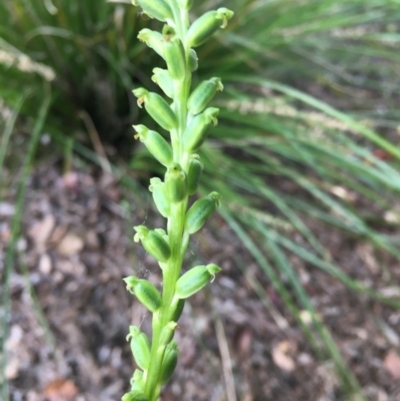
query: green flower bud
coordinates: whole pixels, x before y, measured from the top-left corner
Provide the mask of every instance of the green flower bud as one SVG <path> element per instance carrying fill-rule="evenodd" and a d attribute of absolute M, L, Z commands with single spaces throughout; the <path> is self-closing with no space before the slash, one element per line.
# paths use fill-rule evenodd
<path fill-rule="evenodd" d="M 176 367 L 178 358 L 177 345 L 176 341 L 171 341 L 166 348 L 163 359 L 160 374 L 160 380 L 162 384 L 167 383 L 171 378 Z"/>
<path fill-rule="evenodd" d="M 173 17 L 172 11 L 167 1 L 161 0 L 132 0 L 133 5 L 142 7 L 144 13 L 148 15 L 151 18 L 155 18 L 160 21 L 164 22 L 168 19 L 172 19 Z"/>
<path fill-rule="evenodd" d="M 177 322 L 179 319 L 183 311 L 185 304 L 185 300 L 183 299 L 179 299 L 172 314 L 171 319 L 173 321 Z"/>
<path fill-rule="evenodd" d="M 195 90 L 191 94 L 188 101 L 188 109 L 192 114 L 196 115 L 202 112 L 206 108 L 208 104 L 214 97 L 217 92 L 222 92 L 223 88 L 220 78 L 214 78 L 216 77 L 210 79 L 199 84 Z"/>
<path fill-rule="evenodd" d="M 128 393 L 124 394 L 124 395 L 121 400 L 122 401 L 149 401 L 149 400 L 144 393 L 138 390 L 133 390 Z"/>
<path fill-rule="evenodd" d="M 137 131 L 137 135 L 135 135 L 135 139 L 139 138 L 141 142 L 143 142 L 149 151 L 155 158 L 158 161 L 162 164 L 167 167 L 173 162 L 173 154 L 172 149 L 168 142 L 157 132 L 149 129 L 143 125 L 132 126 Z"/>
<path fill-rule="evenodd" d="M 232 18 L 234 13 L 230 10 L 226 8 L 220 8 L 215 11 L 211 11 L 207 12 L 197 19 L 191 26 L 188 31 L 187 38 L 187 44 L 191 47 L 196 47 L 202 44 L 207 40 L 220 28 L 224 28 L 227 26 L 227 22 Z"/>
<path fill-rule="evenodd" d="M 170 202 L 166 195 L 166 190 L 165 185 L 158 176 L 150 179 L 150 184 L 149 189 L 152 193 L 154 202 L 155 202 L 157 208 L 164 218 L 168 218 L 170 214 Z"/>
<path fill-rule="evenodd" d="M 145 28 L 140 31 L 137 37 L 142 42 L 146 43 L 146 45 L 154 50 L 157 54 L 163 58 L 164 58 L 164 48 L 163 35 L 157 31 L 153 31 L 147 28 Z"/>
<path fill-rule="evenodd" d="M 172 78 L 168 71 L 157 67 L 153 69 L 153 74 L 152 79 L 163 91 L 168 97 L 172 99 L 174 96 L 174 83 Z"/>
<path fill-rule="evenodd" d="M 194 234 L 202 228 L 206 221 L 209 216 L 213 213 L 220 202 L 221 196 L 217 192 L 213 192 L 206 196 L 201 198 L 196 201 L 191 207 L 188 211 L 186 215 L 185 227 L 185 231 L 190 234 Z"/>
<path fill-rule="evenodd" d="M 175 330 L 178 325 L 176 322 L 170 321 L 162 330 L 160 336 L 160 346 L 165 346 L 169 344 L 172 340 L 175 332 Z"/>
<path fill-rule="evenodd" d="M 135 295 L 142 304 L 150 311 L 154 313 L 160 308 L 161 304 L 161 296 L 159 292 L 155 286 L 147 280 L 139 279 L 135 276 L 131 276 L 123 279 L 126 282 L 128 291 Z"/>
<path fill-rule="evenodd" d="M 203 113 L 199 114 L 192 119 L 185 131 L 183 135 L 183 144 L 184 150 L 188 153 L 194 152 L 199 149 L 206 138 L 207 130 L 211 124 L 216 125 L 218 121 L 216 117 L 219 112 L 219 108 L 207 108 Z"/>
<path fill-rule="evenodd" d="M 138 327 L 134 326 L 130 326 L 130 332 L 127 337 L 128 342 L 130 339 L 131 350 L 136 363 L 141 369 L 146 370 L 148 369 L 150 358 L 151 346 L 150 341 L 146 334 L 142 332 Z"/>
<path fill-rule="evenodd" d="M 190 270 L 183 275 L 179 278 L 176 284 L 175 293 L 176 296 L 182 299 L 186 299 L 202 289 L 210 282 L 214 280 L 216 274 L 220 272 L 221 268 L 214 264 L 210 264 L 206 266 L 198 266 Z"/>
<path fill-rule="evenodd" d="M 193 72 L 197 70 L 198 68 L 198 57 L 196 52 L 194 49 L 190 49 L 189 54 L 189 61 L 188 59 L 189 67 L 190 71 Z"/>
<path fill-rule="evenodd" d="M 133 94 L 138 98 L 138 104 L 140 108 L 144 102 L 145 106 L 145 109 L 154 120 L 163 128 L 168 131 L 177 128 L 177 119 L 175 114 L 171 108 L 165 100 L 159 95 L 155 93 L 150 92 L 143 88 L 137 88 L 139 89 L 133 90 Z"/>
<path fill-rule="evenodd" d="M 178 5 L 179 7 L 184 9 L 189 10 L 192 8 L 193 4 L 193 0 L 177 0 Z"/>
<path fill-rule="evenodd" d="M 134 227 L 135 231 L 137 232 L 134 237 L 134 241 L 137 242 L 141 241 L 143 246 L 147 252 L 159 261 L 163 263 L 167 262 L 170 257 L 171 253 L 170 247 L 167 241 L 160 234 L 153 230 L 150 230 L 142 225 Z"/>
<path fill-rule="evenodd" d="M 134 372 L 133 376 L 130 381 L 131 387 L 131 392 L 134 391 L 144 392 L 145 388 L 145 381 L 143 380 L 144 374 L 143 376 L 143 371 L 136 369 Z"/>
<path fill-rule="evenodd" d="M 164 36 L 165 43 L 164 48 L 164 57 L 167 64 L 169 73 L 174 79 L 179 80 L 183 79 L 185 77 L 186 69 L 185 51 L 184 50 L 183 45 L 179 37 L 175 36 L 172 37 Z"/>
<path fill-rule="evenodd" d="M 165 185 L 166 193 L 168 200 L 172 203 L 176 203 L 180 202 L 186 198 L 187 194 L 187 186 L 186 173 L 184 172 L 179 164 L 175 163 L 170 167 L 167 170 L 165 177 Z"/>
<path fill-rule="evenodd" d="M 202 163 L 201 162 L 199 155 L 195 154 L 191 154 L 189 160 L 189 164 L 187 177 L 188 189 L 188 193 L 189 195 L 193 195 L 197 190 L 201 175 L 204 167 Z"/>

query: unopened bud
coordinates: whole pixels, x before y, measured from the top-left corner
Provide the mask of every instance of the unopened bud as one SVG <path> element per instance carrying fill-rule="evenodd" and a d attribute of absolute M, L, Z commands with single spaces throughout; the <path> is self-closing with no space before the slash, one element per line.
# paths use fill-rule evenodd
<path fill-rule="evenodd" d="M 199 114 L 192 119 L 185 131 L 183 135 L 183 144 L 184 150 L 188 153 L 194 152 L 199 149 L 205 140 L 207 135 L 207 130 L 211 124 L 216 125 L 218 121 L 216 117 L 219 112 L 219 108 L 207 108 L 203 113 Z"/>
<path fill-rule="evenodd" d="M 195 202 L 188 211 L 186 215 L 185 227 L 185 231 L 190 234 L 194 234 L 202 228 L 206 221 L 209 216 L 214 212 L 216 208 L 219 204 L 221 197 L 217 192 L 213 192 L 206 196 L 199 199 Z"/>
<path fill-rule="evenodd" d="M 218 10 L 212 11 L 207 12 L 197 19 L 191 26 L 188 31 L 187 38 L 187 42 L 190 47 L 196 47 L 202 44 L 207 40 L 220 28 L 225 28 L 228 22 L 232 17 L 234 13 L 230 10 L 226 8 L 219 8 Z"/>
<path fill-rule="evenodd" d="M 183 79 L 185 77 L 186 69 L 185 52 L 181 41 L 178 36 L 173 36 L 172 38 L 164 37 L 164 57 L 167 64 L 169 73 L 174 79 L 179 80 Z"/>
<path fill-rule="evenodd" d="M 128 291 L 135 295 L 142 304 L 150 311 L 154 313 L 160 308 L 161 304 L 161 296 L 158 290 L 153 284 L 148 281 L 143 279 L 139 279 L 135 276 L 131 276 L 123 279 L 126 282 Z"/>
<path fill-rule="evenodd" d="M 165 21 L 168 19 L 172 19 L 173 17 L 172 11 L 167 1 L 161 0 L 132 0 L 133 5 L 142 7 L 144 13 L 148 15 L 151 18 L 155 18 L 160 21 Z"/>
<path fill-rule="evenodd" d="M 163 58 L 164 58 L 164 48 L 163 35 L 157 31 L 153 31 L 147 28 L 145 28 L 140 31 L 138 35 L 138 39 L 142 42 L 146 43 L 146 45 L 154 50 L 157 54 Z"/>
<path fill-rule="evenodd" d="M 142 225 L 134 227 L 135 231 L 137 232 L 134 237 L 135 242 L 141 241 L 143 246 L 147 252 L 159 261 L 163 263 L 167 262 L 170 257 L 171 253 L 170 247 L 167 241 L 157 231 L 151 230 Z"/>
<path fill-rule="evenodd" d="M 152 79 L 163 91 L 170 99 L 174 98 L 174 83 L 172 78 L 168 70 L 165 70 L 157 67 L 153 69 L 153 74 Z"/>
<path fill-rule="evenodd" d="M 135 136 L 136 140 L 138 137 L 142 143 L 143 142 L 149 151 L 155 158 L 158 161 L 162 164 L 167 167 L 173 162 L 173 154 L 172 149 L 170 145 L 160 134 L 155 131 L 149 129 L 143 125 L 133 126 L 137 133 Z"/>
<path fill-rule="evenodd" d="M 149 189 L 153 196 L 153 199 L 159 212 L 161 213 L 163 217 L 168 218 L 170 214 L 170 202 L 167 197 L 165 185 L 158 176 L 150 179 L 150 184 Z"/>
<path fill-rule="evenodd" d="M 178 355 L 177 348 L 177 344 L 175 341 L 171 341 L 166 348 L 163 359 L 161 368 L 160 377 L 161 383 L 164 384 L 168 382 L 171 378 L 176 367 L 177 363 Z"/>
<path fill-rule="evenodd" d="M 193 195 L 197 190 L 202 172 L 204 167 L 202 163 L 201 162 L 199 155 L 195 154 L 191 154 L 189 160 L 189 164 L 187 177 L 188 189 L 188 193 L 189 195 Z"/>
<path fill-rule="evenodd" d="M 177 203 L 182 201 L 186 198 L 187 194 L 187 186 L 186 173 L 184 172 L 179 164 L 175 163 L 167 169 L 165 177 L 165 184 L 166 194 L 168 198 L 171 203 Z"/>
<path fill-rule="evenodd" d="M 214 281 L 215 275 L 221 271 L 221 268 L 214 264 L 210 264 L 206 266 L 198 266 L 191 269 L 179 278 L 176 284 L 175 293 L 176 296 L 182 299 L 185 299 L 193 295 L 205 287 L 208 283 Z"/>
<path fill-rule="evenodd" d="M 128 342 L 130 340 L 131 349 L 132 353 L 137 365 L 143 370 L 147 370 L 149 366 L 151 347 L 150 341 L 146 334 L 142 332 L 138 327 L 134 326 L 130 326 L 130 332 L 127 338 Z"/>
<path fill-rule="evenodd" d="M 161 346 L 165 346 L 169 344 L 172 340 L 175 332 L 176 327 L 178 326 L 176 322 L 170 321 L 162 330 L 160 336 L 159 345 Z"/>
<path fill-rule="evenodd" d="M 198 57 L 196 52 L 194 49 L 190 49 L 189 54 L 189 58 L 188 62 L 190 71 L 193 72 L 197 70 L 198 68 Z"/>
<path fill-rule="evenodd" d="M 196 115 L 202 112 L 206 108 L 209 103 L 214 97 L 217 92 L 222 92 L 223 88 L 220 78 L 214 78 L 216 77 L 210 79 L 199 84 L 195 90 L 191 94 L 188 101 L 188 109 L 192 114 Z"/>
<path fill-rule="evenodd" d="M 146 110 L 153 119 L 163 128 L 168 131 L 177 128 L 177 119 L 175 114 L 171 108 L 165 100 L 159 95 L 155 93 L 149 91 L 143 88 L 140 88 L 133 90 L 133 94 L 138 98 L 138 104 L 140 108 L 144 104 Z"/>
<path fill-rule="evenodd" d="M 177 322 L 179 319 L 183 311 L 185 304 L 185 300 L 180 298 L 176 304 L 175 309 L 172 314 L 171 319 L 173 321 Z"/>

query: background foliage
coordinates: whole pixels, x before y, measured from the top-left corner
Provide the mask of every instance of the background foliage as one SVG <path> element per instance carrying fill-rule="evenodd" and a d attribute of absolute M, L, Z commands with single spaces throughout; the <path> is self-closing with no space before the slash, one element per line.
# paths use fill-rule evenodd
<path fill-rule="evenodd" d="M 222 109 L 219 126 L 214 130 L 202 153 L 206 166 L 202 191 L 218 189 L 225 202 L 221 214 L 240 238 L 276 287 L 295 317 L 303 308 L 311 311 L 323 348 L 308 327 L 303 327 L 319 355 L 333 359 L 346 387 L 351 391 L 358 391 L 358 384 L 346 367 L 326 327 L 317 319 L 310 300 L 290 262 L 290 256 L 294 255 L 335 277 L 357 292 L 362 292 L 398 307 L 399 300 L 385 298 L 377 291 L 345 275 L 310 227 L 310 221 L 340 229 L 348 236 L 368 241 L 379 249 L 399 257 L 399 239 L 391 234 L 393 226 L 399 225 L 399 209 L 395 202 L 400 188 L 398 135 L 399 131 L 399 85 L 398 77 L 399 53 L 395 51 L 400 41 L 399 0 L 355 0 L 351 2 L 331 0 L 232 0 L 229 5 L 237 15 L 227 30 L 199 50 L 200 67 L 197 80 L 219 75 L 226 87 L 216 102 Z M 133 170 L 135 179 L 157 172 L 157 167 L 143 148 L 134 143 L 130 125 L 142 119 L 130 90 L 136 86 L 155 87 L 150 78 L 155 56 L 136 40 L 137 31 L 156 22 L 144 20 L 127 1 L 4 0 L 0 4 L 0 98 L 32 123 L 36 121 L 43 98 L 51 97 L 51 105 L 42 129 L 50 134 L 63 153 L 66 145 L 103 166 L 110 167 L 103 159 L 107 155 L 117 174 Z M 203 1 L 194 13 L 224 5 L 224 1 Z M 10 159 L 13 153 L 7 146 L 9 135 L 4 135 L 2 144 Z M 108 149 L 118 149 L 121 158 L 113 156 Z M 136 184 L 126 174 L 124 183 Z"/>

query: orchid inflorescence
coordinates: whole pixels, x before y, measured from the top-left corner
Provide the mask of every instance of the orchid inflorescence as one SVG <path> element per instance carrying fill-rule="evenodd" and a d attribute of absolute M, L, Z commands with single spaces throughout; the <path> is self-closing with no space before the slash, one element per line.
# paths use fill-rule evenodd
<path fill-rule="evenodd" d="M 223 90 L 221 80 L 215 77 L 200 83 L 195 89 L 191 89 L 192 73 L 199 67 L 195 48 L 205 42 L 220 28 L 226 27 L 228 20 L 233 16 L 233 12 L 225 8 L 207 12 L 190 25 L 189 12 L 194 0 L 133 0 L 133 5 L 141 7 L 144 14 L 166 23 L 161 33 L 147 29 L 141 31 L 137 37 L 164 59 L 168 69 L 154 68 L 152 79 L 171 101 L 166 101 L 164 97 L 143 88 L 133 89 L 133 93 L 138 99 L 138 105 L 144 108 L 156 123 L 164 130 L 169 132 L 169 137 L 141 125 L 134 126 L 136 135 L 158 162 L 167 168 L 163 182 L 158 176 L 150 180 L 150 189 L 156 206 L 161 215 L 167 219 L 167 231 L 160 228 L 152 230 L 142 225 L 135 227 L 135 242 L 141 242 L 145 250 L 158 261 L 163 277 L 162 293 L 149 281 L 133 276 L 124 279 L 128 289 L 152 314 L 152 340 L 136 326 L 131 326 L 128 338 L 134 358 L 138 367 L 133 374 L 130 391 L 123 396 L 122 401 L 158 401 L 162 386 L 170 379 L 177 364 L 178 350 L 177 343 L 173 339 L 178 320 L 183 310 L 185 300 L 206 286 L 221 269 L 215 263 L 194 267 L 181 276 L 181 270 L 190 235 L 199 231 L 209 217 L 219 205 L 220 195 L 214 192 L 197 200 L 189 207 L 189 197 L 196 193 L 203 167 L 198 151 L 206 138 L 209 127 L 217 124 L 218 109 L 208 105 L 216 93 Z"/>

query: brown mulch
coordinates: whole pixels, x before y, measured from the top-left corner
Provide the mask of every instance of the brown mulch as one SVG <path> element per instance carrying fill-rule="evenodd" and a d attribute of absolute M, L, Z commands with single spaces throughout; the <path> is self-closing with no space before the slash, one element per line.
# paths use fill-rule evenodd
<path fill-rule="evenodd" d="M 160 285 L 158 266 L 132 239 L 132 225 L 145 222 L 150 226 L 163 224 L 151 212 L 148 204 L 138 202 L 136 194 L 126 195 L 116 181 L 110 176 L 89 171 L 72 172 L 63 178 L 55 166 L 45 165 L 33 174 L 29 183 L 23 216 L 23 229 L 17 245 L 17 259 L 11 277 L 11 314 L 6 345 L 8 362 L 6 370 L 12 401 L 70 400 L 117 401 L 128 388 L 134 365 L 126 338 L 130 324 L 141 325 L 143 331 L 150 332 L 150 316 L 126 290 L 122 278 L 135 273 Z M 176 336 L 180 349 L 180 360 L 173 379 L 164 389 L 161 401 L 336 401 L 349 399 L 342 391 L 332 363 L 318 359 L 267 277 L 257 266 L 236 237 L 218 216 L 193 240 L 186 266 L 211 261 L 221 265 L 224 269 L 215 282 L 188 302 L 181 318 Z M 400 313 L 364 295 L 355 294 L 337 280 L 290 254 L 299 277 L 324 323 L 328 326 L 345 359 L 356 376 L 370 401 L 400 401 Z M 335 231 L 328 232 L 317 226 L 313 229 L 346 273 L 388 295 L 399 296 L 400 264 L 385 255 L 377 255 L 370 245 L 344 237 Z M 13 199 L 8 199 L 0 204 L 0 260 L 4 261 L 5 252 L 9 241 Z M 256 282 L 266 296 L 262 300 L 253 290 Z M 304 323 L 309 325 L 309 316 L 305 310 L 301 316 Z"/>

